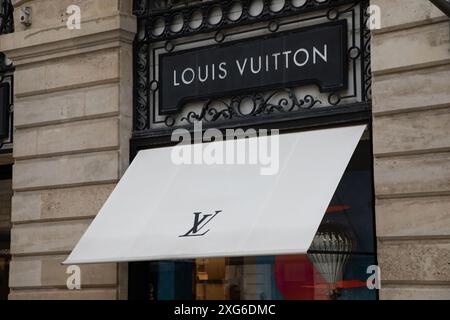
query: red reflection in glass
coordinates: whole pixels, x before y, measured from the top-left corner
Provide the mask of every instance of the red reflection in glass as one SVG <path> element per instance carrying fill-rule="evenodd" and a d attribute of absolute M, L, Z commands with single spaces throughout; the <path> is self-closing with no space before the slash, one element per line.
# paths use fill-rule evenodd
<path fill-rule="evenodd" d="M 307 255 L 299 255 L 295 256 L 277 256 L 275 259 L 275 276 L 277 288 L 286 300 L 330 300 L 328 293 L 329 286 L 325 280 L 315 269 L 312 263 L 309 259 Z"/>

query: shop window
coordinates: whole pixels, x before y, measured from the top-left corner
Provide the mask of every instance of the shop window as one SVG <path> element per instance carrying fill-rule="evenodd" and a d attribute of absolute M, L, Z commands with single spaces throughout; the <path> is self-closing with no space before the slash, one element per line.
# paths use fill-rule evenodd
<path fill-rule="evenodd" d="M 333 198 L 308 253 L 303 255 L 202 259 L 187 261 L 170 261 L 132 264 L 130 270 L 130 299 L 169 300 L 305 300 L 372 300 L 377 298 L 377 291 L 367 288 L 368 267 L 376 265 L 373 202 L 371 141 L 363 139 L 356 150 Z"/>

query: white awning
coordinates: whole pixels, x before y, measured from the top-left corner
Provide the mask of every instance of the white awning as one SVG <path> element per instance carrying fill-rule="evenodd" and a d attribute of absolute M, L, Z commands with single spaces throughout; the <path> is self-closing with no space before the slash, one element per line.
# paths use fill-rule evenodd
<path fill-rule="evenodd" d="M 294 254 L 306 253 L 313 239 L 327 208 L 366 126 L 354 126 L 279 135 L 279 172 L 274 175 L 261 175 L 260 166 L 252 164 L 230 165 L 175 164 L 170 158 L 175 147 L 153 149 L 140 152 L 64 264 L 188 259 L 203 257 L 219 257 Z M 260 137 L 248 139 L 254 142 L 261 142 L 253 139 L 269 139 Z M 211 142 L 210 147 L 223 142 Z"/>

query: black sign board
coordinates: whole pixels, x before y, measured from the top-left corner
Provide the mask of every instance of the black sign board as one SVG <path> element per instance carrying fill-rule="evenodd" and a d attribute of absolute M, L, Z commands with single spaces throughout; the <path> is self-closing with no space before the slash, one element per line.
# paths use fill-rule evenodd
<path fill-rule="evenodd" d="M 9 136 L 9 116 L 10 96 L 10 87 L 9 83 L 0 83 L 0 138 L 5 138 Z"/>
<path fill-rule="evenodd" d="M 314 84 L 318 85 L 321 92 L 331 92 L 346 88 L 348 79 L 347 68 L 347 21 L 343 20 L 290 31 L 274 33 L 273 35 L 236 41 L 224 44 L 160 55 L 160 64 L 159 113 L 165 115 L 175 113 L 188 101 L 199 99 L 222 97 L 232 94 L 245 94 L 256 90 L 260 91 L 301 85 Z"/>

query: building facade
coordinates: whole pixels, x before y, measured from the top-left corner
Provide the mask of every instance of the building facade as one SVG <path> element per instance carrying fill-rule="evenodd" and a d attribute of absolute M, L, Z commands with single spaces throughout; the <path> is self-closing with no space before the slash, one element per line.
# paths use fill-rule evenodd
<path fill-rule="evenodd" d="M 171 52 L 181 41 L 176 34 L 177 23 L 170 24 L 173 32 L 163 31 L 162 41 L 155 30 L 169 28 L 168 21 L 159 26 L 154 13 L 189 9 L 200 4 L 195 1 L 175 1 L 171 9 L 157 7 L 158 2 L 123 0 L 14 0 L 2 1 L 4 13 L 9 3 L 14 9 L 13 28 L 0 28 L 0 51 L 6 58 L 0 79 L 8 86 L 13 107 L 7 113 L 10 124 L 0 146 L 0 267 L 2 286 L 1 296 L 11 299 L 120 299 L 149 297 L 156 294 L 139 286 L 155 274 L 158 278 L 164 269 L 182 277 L 184 268 L 174 272 L 171 265 L 158 265 L 159 271 L 151 271 L 152 266 L 125 263 L 90 264 L 81 266 L 82 290 L 68 290 L 66 267 L 62 265 L 106 200 L 139 150 L 167 144 L 170 133 L 188 113 L 179 117 L 151 117 L 152 105 L 145 99 L 155 83 L 140 74 L 152 65 L 151 61 L 141 61 L 142 53 L 156 43 L 159 49 Z M 381 269 L 381 288 L 377 296 L 362 295 L 361 298 L 400 299 L 450 299 L 450 37 L 449 18 L 428 0 L 372 0 L 369 4 L 380 7 L 381 25 L 366 36 L 364 13 L 369 1 L 264 1 L 264 6 L 274 7 L 271 18 L 236 26 L 247 33 L 258 32 L 257 23 L 269 25 L 269 31 L 275 33 L 291 25 L 304 26 L 303 17 L 326 9 L 325 20 L 336 20 L 333 9 L 341 5 L 363 6 L 352 26 L 360 54 L 353 56 L 355 89 L 361 90 L 348 105 L 346 121 L 338 112 L 327 114 L 336 105 L 332 95 L 328 100 L 331 109 L 324 109 L 326 121 L 313 123 L 309 117 L 286 118 L 284 130 L 304 130 L 347 122 L 368 124 L 369 128 L 362 140 L 368 148 L 362 157 L 369 173 L 366 183 L 367 195 L 368 216 L 375 239 L 366 252 Z M 189 35 L 196 41 L 217 44 L 228 41 L 224 23 L 219 19 L 220 28 Z M 198 278 L 208 270 L 219 278 L 223 277 L 223 262 L 216 260 L 210 263 L 196 261 Z M 222 298 L 213 287 L 201 282 L 196 285 L 196 298 Z M 76 12 L 67 9 L 75 4 L 81 12 L 81 29 L 69 28 L 67 24 Z M 220 128 L 256 125 L 247 119 L 217 123 Z M 238 1 L 245 10 L 253 8 L 252 1 Z M 278 126 L 269 113 L 264 125 Z M 214 7 L 204 0 L 202 9 L 213 11 Z M 213 35 L 211 43 L 202 38 L 204 34 Z M 250 269 L 241 268 L 239 272 L 256 273 Z M 279 14 L 289 7 L 292 13 Z M 231 289 L 228 298 L 237 296 Z M 211 27 L 216 14 L 211 14 Z"/>

